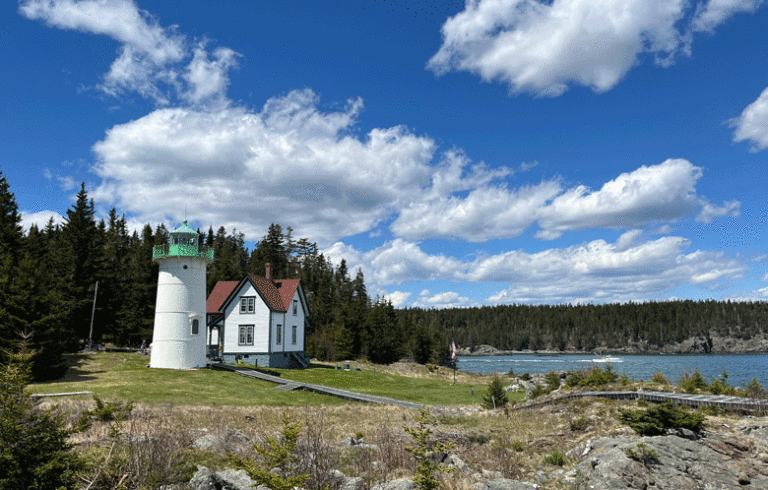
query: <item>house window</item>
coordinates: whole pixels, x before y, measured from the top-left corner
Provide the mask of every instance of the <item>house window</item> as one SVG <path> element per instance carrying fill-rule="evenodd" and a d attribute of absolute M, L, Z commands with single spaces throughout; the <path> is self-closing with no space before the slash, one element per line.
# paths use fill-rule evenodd
<path fill-rule="evenodd" d="M 276 344 L 279 345 L 282 343 L 282 327 L 279 323 L 277 326 L 276 339 Z"/>
<path fill-rule="evenodd" d="M 254 325 L 239 325 L 239 338 L 238 345 L 254 345 Z"/>
<path fill-rule="evenodd" d="M 255 297 L 241 297 L 240 312 L 242 314 L 251 314 L 255 312 Z"/>
<path fill-rule="evenodd" d="M 297 343 L 297 326 L 295 325 L 293 326 L 292 327 L 292 345 L 296 345 Z"/>
<path fill-rule="evenodd" d="M 293 302 L 293 315 L 296 316 L 298 312 L 298 302 L 299 301 L 295 300 Z"/>
<path fill-rule="evenodd" d="M 193 319 L 192 322 L 192 334 L 194 335 L 198 335 L 199 333 L 199 319 Z"/>

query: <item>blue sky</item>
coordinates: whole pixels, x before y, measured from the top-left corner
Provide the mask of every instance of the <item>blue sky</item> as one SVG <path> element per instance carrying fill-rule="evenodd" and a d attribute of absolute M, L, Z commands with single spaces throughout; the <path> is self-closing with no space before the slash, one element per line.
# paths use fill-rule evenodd
<path fill-rule="evenodd" d="M 136 229 L 146 223 L 175 225 L 187 214 L 193 226 L 238 229 L 252 244 L 272 222 L 294 228 L 294 236 L 311 238 L 335 262 L 345 257 L 353 271 L 362 268 L 371 294 L 387 295 L 398 306 L 442 307 L 516 303 L 593 303 L 699 298 L 764 300 L 768 296 L 766 238 L 768 165 L 768 9 L 760 0 L 553 0 L 475 0 L 468 3 L 382 0 L 185 2 L 184 9 L 164 2 L 120 0 L 24 0 L 0 5 L 4 28 L 0 33 L 0 168 L 12 186 L 26 225 L 61 219 L 83 180 L 102 218 L 114 205 Z"/>

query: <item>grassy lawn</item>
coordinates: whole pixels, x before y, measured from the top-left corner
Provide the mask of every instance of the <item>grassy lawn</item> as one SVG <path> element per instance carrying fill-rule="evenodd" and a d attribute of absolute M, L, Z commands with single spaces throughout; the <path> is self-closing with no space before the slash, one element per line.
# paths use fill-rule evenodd
<path fill-rule="evenodd" d="M 47 393 L 91 391 L 101 398 L 128 400 L 137 402 L 200 405 L 233 405 L 238 406 L 269 405 L 276 406 L 339 405 L 347 402 L 337 398 L 298 390 L 289 392 L 276 390 L 274 384 L 246 378 L 228 372 L 209 370 L 182 371 L 147 368 L 149 357 L 134 353 L 103 353 L 74 354 L 67 357 L 71 367 L 62 379 L 30 386 L 32 393 Z M 373 367 L 347 371 L 324 367 L 314 367 L 306 370 L 277 370 L 283 378 L 430 405 L 472 405 L 471 386 L 467 383 L 454 385 L 445 379 L 403 376 L 377 371 L 374 378 Z M 474 386 L 476 403 L 480 403 L 487 382 L 486 378 L 478 378 L 479 385 Z"/>

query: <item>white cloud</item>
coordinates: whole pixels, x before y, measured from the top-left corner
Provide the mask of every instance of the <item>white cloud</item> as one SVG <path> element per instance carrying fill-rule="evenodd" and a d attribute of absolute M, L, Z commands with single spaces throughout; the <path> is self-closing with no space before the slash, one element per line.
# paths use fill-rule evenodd
<path fill-rule="evenodd" d="M 678 53 L 689 54 L 693 31 L 710 31 L 737 12 L 754 12 L 761 0 L 712 0 L 691 12 L 691 3 L 683 0 L 468 0 L 464 11 L 448 19 L 442 27 L 443 44 L 426 66 L 441 75 L 453 70 L 477 73 L 484 81 L 506 81 L 513 93 L 526 92 L 541 96 L 559 96 L 573 84 L 590 87 L 597 92 L 604 92 L 615 86 L 632 67 L 640 63 L 644 54 L 652 55 L 660 66 L 670 65 Z M 679 27 L 685 17 L 693 15 L 693 19 L 683 31 Z"/>
<path fill-rule="evenodd" d="M 703 204 L 701 212 L 696 216 L 696 221 L 707 224 L 712 222 L 715 219 L 728 216 L 737 217 L 740 215 L 740 202 L 736 201 L 726 201 L 722 207 L 719 207 L 707 202 Z"/>
<path fill-rule="evenodd" d="M 743 277 L 747 269 L 741 262 L 720 252 L 698 250 L 686 254 L 690 243 L 686 238 L 670 236 L 644 241 L 639 230 L 631 230 L 621 235 L 614 244 L 599 240 L 564 248 L 554 248 L 535 253 L 516 250 L 464 260 L 440 254 L 432 255 L 422 251 L 418 244 L 397 239 L 378 248 L 364 253 L 341 243 L 333 245 L 337 254 L 352 257 L 365 271 L 367 284 L 380 288 L 393 284 L 401 285 L 425 280 L 483 284 L 506 283 L 509 287 L 487 298 L 488 303 L 511 303 L 610 302 L 655 299 L 681 285 L 688 284 L 712 288 Z M 412 304 L 427 307 L 446 307 L 471 303 L 469 299 L 450 292 L 435 294 L 423 291 Z"/>
<path fill-rule="evenodd" d="M 463 264 L 457 259 L 443 255 L 430 255 L 423 252 L 417 244 L 400 239 L 396 239 L 365 254 L 364 258 L 369 262 L 372 270 L 372 277 L 378 284 L 401 284 L 407 282 L 438 279 L 461 280 Z"/>
<path fill-rule="evenodd" d="M 41 230 L 46 226 L 51 219 L 53 219 L 54 224 L 64 224 L 64 217 L 55 211 L 47 210 L 37 212 L 33 213 L 22 211 L 21 213 L 21 225 L 27 233 L 30 227 L 30 226 L 34 224 Z"/>
<path fill-rule="evenodd" d="M 731 125 L 736 128 L 734 138 L 734 142 L 749 141 L 752 143 L 751 151 L 756 152 L 768 148 L 768 88 L 766 88 L 756 100 L 746 107 L 740 116 L 731 121 Z"/>
<path fill-rule="evenodd" d="M 434 308 L 439 309 L 465 307 L 470 306 L 472 303 L 469 298 L 461 296 L 457 293 L 452 291 L 433 294 L 428 290 L 424 289 L 419 295 L 418 298 L 411 306 L 425 308 Z"/>
<path fill-rule="evenodd" d="M 382 298 L 389 300 L 395 308 L 399 308 L 405 305 L 406 302 L 411 295 L 412 294 L 409 292 L 395 291 L 391 293 L 385 293 Z"/>
<path fill-rule="evenodd" d="M 144 221 L 179 220 L 186 207 L 189 216 L 204 223 L 211 222 L 242 231 L 248 239 L 258 239 L 271 222 L 294 227 L 296 235 L 323 242 L 367 231 L 408 203 L 429 182 L 434 146 L 433 140 L 412 134 L 403 127 L 376 128 L 361 138 L 349 134 L 361 109 L 362 100 L 350 100 L 346 108 L 336 112 L 322 112 L 317 106 L 318 99 L 311 90 L 302 90 L 268 100 L 261 112 L 255 113 L 242 108 L 209 110 L 181 108 L 159 109 L 142 118 L 112 128 L 93 148 L 97 158 L 94 169 L 103 182 L 91 193 L 96 201 L 116 206 Z"/>
<path fill-rule="evenodd" d="M 469 0 L 464 11 L 449 19 L 442 27 L 443 44 L 427 65 L 439 74 L 454 70 L 478 73 L 486 81 L 501 80 L 509 84 L 513 92 L 530 92 L 538 95 L 555 96 L 562 94 L 571 82 L 587 86 L 598 92 L 609 90 L 638 62 L 638 56 L 645 52 L 653 53 L 663 65 L 681 46 L 681 37 L 674 24 L 684 16 L 685 0 L 555 0 L 550 4 L 532 0 Z"/>
<path fill-rule="evenodd" d="M 239 54 L 228 48 L 217 48 L 213 53 L 213 61 L 209 59 L 208 53 L 204 48 L 206 43 L 201 43 L 194 49 L 194 58 L 188 66 L 183 78 L 188 82 L 189 90 L 183 94 L 183 98 L 192 103 L 197 104 L 210 100 L 222 99 L 229 82 L 227 74 L 228 70 L 236 66 Z"/>
<path fill-rule="evenodd" d="M 707 222 L 716 217 L 738 214 L 739 202 L 731 201 L 723 208 L 712 205 L 696 194 L 695 184 L 702 175 L 702 170 L 683 159 L 669 159 L 661 164 L 641 167 L 633 172 L 622 174 L 607 183 L 598 191 L 591 191 L 583 185 L 569 190 L 557 197 L 545 208 L 540 211 L 538 221 L 542 229 L 536 236 L 545 239 L 559 238 L 564 231 L 594 228 L 625 228 L 642 226 L 652 223 L 675 221 L 701 208 L 700 220 Z"/>
<path fill-rule="evenodd" d="M 691 213 L 698 212 L 697 221 L 708 223 L 718 217 L 739 215 L 740 202 L 730 201 L 718 207 L 697 194 L 695 187 L 703 171 L 684 159 L 670 159 L 657 165 L 643 166 L 631 172 L 621 174 L 594 192 L 583 185 L 564 190 L 559 180 L 546 181 L 509 190 L 504 184 L 490 185 L 496 175 L 480 181 L 463 197 L 452 194 L 455 190 L 465 190 L 463 185 L 446 185 L 445 181 L 456 181 L 443 176 L 456 173 L 454 166 L 443 167 L 435 172 L 432 188 L 425 191 L 421 199 L 416 199 L 400 212 L 390 229 L 397 235 L 412 240 L 435 238 L 458 238 L 474 242 L 519 236 L 536 221 L 541 229 L 535 235 L 542 239 L 556 239 L 566 231 L 596 228 L 637 228 L 656 223 L 673 222 Z M 463 167 L 469 163 L 460 158 Z"/>
<path fill-rule="evenodd" d="M 710 0 L 705 4 L 699 4 L 692 23 L 692 30 L 696 31 L 713 32 L 715 28 L 737 13 L 745 12 L 752 13 L 762 4 L 762 0 Z"/>
<path fill-rule="evenodd" d="M 192 53 L 185 36 L 177 32 L 177 26 L 162 27 L 157 19 L 141 9 L 131 0 L 24 0 L 18 9 L 22 15 L 33 20 L 43 20 L 48 26 L 107 36 L 121 43 L 119 56 L 111 65 L 98 88 L 109 96 L 118 97 L 128 92 L 134 92 L 161 105 L 169 105 L 174 95 L 187 102 L 195 104 L 208 103 L 220 104 L 226 101 L 225 93 L 229 81 L 226 73 L 236 65 L 237 53 L 228 48 L 218 48 L 213 51 L 213 61 L 205 49 L 205 41 L 197 44 Z M 183 64 L 191 55 L 193 60 L 187 65 Z"/>

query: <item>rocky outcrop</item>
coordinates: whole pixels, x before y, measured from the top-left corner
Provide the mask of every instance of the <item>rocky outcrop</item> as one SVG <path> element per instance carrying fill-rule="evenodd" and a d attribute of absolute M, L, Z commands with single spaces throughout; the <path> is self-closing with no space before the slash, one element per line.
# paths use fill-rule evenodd
<path fill-rule="evenodd" d="M 590 441 L 584 450 L 574 452 L 581 455 L 577 470 L 588 483 L 588 488 L 596 490 L 612 490 L 618 488 L 644 489 L 649 488 L 683 490 L 715 489 L 719 490 L 740 489 L 747 485 L 751 488 L 768 488 L 767 448 L 761 438 L 760 429 L 754 429 L 757 437 L 751 439 L 705 432 L 693 438 L 676 436 L 600 438 Z M 759 458 L 762 453 L 767 461 Z"/>
<path fill-rule="evenodd" d="M 196 490 L 270 490 L 265 486 L 256 486 L 252 479 L 248 476 L 244 470 L 227 470 L 218 472 L 214 472 L 206 467 L 202 466 L 198 466 L 198 470 L 189 483 L 190 489 Z"/>
<path fill-rule="evenodd" d="M 501 479 L 489 480 L 481 483 L 477 483 L 473 486 L 473 490 L 535 490 L 540 488 L 538 484 L 519 481 L 515 480 L 500 478 Z"/>
<path fill-rule="evenodd" d="M 246 434 L 241 431 L 232 429 L 226 429 L 222 434 L 207 434 L 198 438 L 192 443 L 192 447 L 196 449 L 207 450 L 213 451 L 223 456 L 229 453 L 236 454 L 241 454 L 251 450 L 254 442 L 261 442 L 259 441 L 251 441 Z"/>

